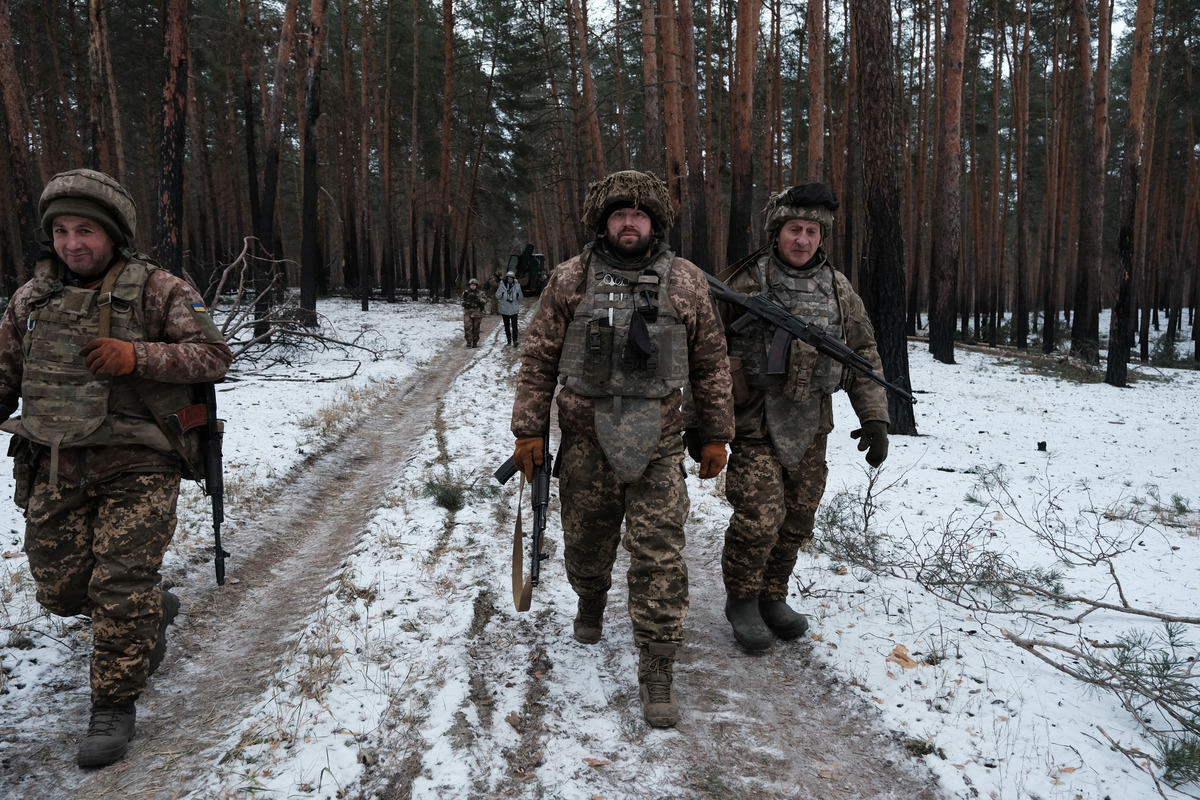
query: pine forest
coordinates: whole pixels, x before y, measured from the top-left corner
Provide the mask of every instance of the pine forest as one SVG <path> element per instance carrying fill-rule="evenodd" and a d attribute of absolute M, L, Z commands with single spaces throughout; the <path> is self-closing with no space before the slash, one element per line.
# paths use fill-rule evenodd
<path fill-rule="evenodd" d="M 925 331 L 934 357 L 952 363 L 955 342 L 970 340 L 1052 351 L 1068 338 L 1072 355 L 1095 362 L 1107 347 L 1109 382 L 1122 386 L 1126 361 L 1147 358 L 1150 326 L 1172 333 L 1194 319 L 1200 273 L 1200 87 L 1200 4 L 1195 0 L 944 0 L 747 0 L 555 0 L 305 0 L 0 0 L 0 63 L 4 127 L 0 206 L 1 297 L 24 282 L 38 247 L 37 201 L 43 184 L 58 171 L 82 166 L 105 170 L 131 189 L 138 207 L 138 246 L 212 297 L 233 263 L 249 264 L 247 281 L 298 290 L 299 307 L 312 311 L 320 297 L 343 292 L 370 302 L 453 297 L 470 276 L 488 277 L 530 244 L 552 266 L 576 253 L 587 237 L 578 220 L 588 183 L 618 169 L 649 170 L 667 181 L 678 212 L 669 240 L 678 252 L 713 273 L 762 245 L 761 210 L 771 193 L 810 181 L 827 182 L 841 199 L 829 256 L 850 276 L 872 313 L 889 377 L 906 375 L 905 337 Z"/>

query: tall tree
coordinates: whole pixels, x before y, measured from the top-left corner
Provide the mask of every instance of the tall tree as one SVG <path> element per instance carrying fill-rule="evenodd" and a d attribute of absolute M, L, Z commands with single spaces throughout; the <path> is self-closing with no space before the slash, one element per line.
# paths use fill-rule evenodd
<path fill-rule="evenodd" d="M 877 344 L 886 378 L 902 387 L 910 384 L 905 321 L 905 290 L 904 243 L 900 220 L 901 208 L 896 159 L 898 155 L 891 17 L 887 0 L 851 0 L 852 30 L 859 55 L 858 86 L 863 155 L 864 197 L 867 215 L 867 307 L 875 327 Z M 890 433 L 914 436 L 917 432 L 911 405 L 889 393 Z"/>
<path fill-rule="evenodd" d="M 305 86 L 304 150 L 303 154 L 300 307 L 304 312 L 304 325 L 313 326 L 317 323 L 315 311 L 318 285 L 318 275 L 322 264 L 321 229 L 319 223 L 319 150 L 322 53 L 325 33 L 325 14 L 328 0 L 312 0 L 308 29 Z"/>
<path fill-rule="evenodd" d="M 954 364 L 954 333 L 956 314 L 956 299 L 961 248 L 961 157 L 962 93 L 966 29 L 967 0 L 950 0 L 947 7 L 946 38 L 943 57 L 936 167 L 936 186 L 933 212 L 929 323 L 929 349 L 934 358 L 946 364 Z"/>
<path fill-rule="evenodd" d="M 1105 383 L 1120 387 L 1127 385 L 1127 364 L 1132 344 L 1134 273 L 1134 242 L 1144 127 L 1145 105 L 1149 72 L 1151 30 L 1154 20 L 1154 0 L 1138 0 L 1134 30 L 1128 112 L 1121 169 L 1120 218 L 1118 234 L 1118 295 L 1110 317 L 1109 346 Z"/>
<path fill-rule="evenodd" d="M 825 103 L 826 35 L 824 15 L 824 0 L 808 0 L 806 14 L 809 95 L 808 116 L 808 159 L 807 178 L 809 182 L 822 182 L 825 178 L 824 136 L 825 132 Z"/>
<path fill-rule="evenodd" d="M 736 4 L 736 23 L 737 27 L 734 70 L 731 83 L 730 104 L 730 196 L 729 229 L 726 253 L 727 261 L 732 262 L 750 252 L 752 239 L 753 165 L 752 133 L 753 125 L 753 91 L 761 6 L 760 0 L 744 0 Z"/>
<path fill-rule="evenodd" d="M 164 22 L 164 73 L 162 97 L 162 139 L 159 152 L 158 207 L 155 251 L 159 261 L 175 275 L 183 276 L 183 170 L 187 123 L 189 10 L 189 0 L 166 0 Z"/>
<path fill-rule="evenodd" d="M 15 200 L 18 230 L 16 240 L 21 252 L 13 258 L 5 260 L 0 271 L 5 295 L 9 297 L 15 292 L 23 275 L 18 268 L 26 259 L 34 257 L 36 245 L 34 234 L 37 224 L 29 180 L 28 153 L 25 145 L 31 126 L 21 80 L 16 66 L 9 0 L 0 0 L 0 93 L 4 108 L 12 184 L 7 189 L 7 193 Z"/>

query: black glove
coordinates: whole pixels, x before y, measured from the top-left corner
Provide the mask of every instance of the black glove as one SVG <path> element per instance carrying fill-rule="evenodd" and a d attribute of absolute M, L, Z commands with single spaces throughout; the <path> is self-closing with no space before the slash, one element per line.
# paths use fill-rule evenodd
<path fill-rule="evenodd" d="M 703 442 L 702 444 L 699 428 L 685 428 L 683 434 L 684 441 L 686 450 L 691 459 L 697 463 L 701 463 Z"/>
<path fill-rule="evenodd" d="M 860 439 L 858 446 L 859 451 L 867 451 L 866 458 L 867 463 L 873 467 L 879 467 L 886 459 L 888 452 L 887 423 L 880 420 L 871 420 L 862 423 L 862 427 L 851 432 L 851 438 Z"/>

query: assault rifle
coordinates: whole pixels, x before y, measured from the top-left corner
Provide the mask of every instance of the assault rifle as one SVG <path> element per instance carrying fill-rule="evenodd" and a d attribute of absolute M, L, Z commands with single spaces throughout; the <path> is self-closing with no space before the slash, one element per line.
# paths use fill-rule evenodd
<path fill-rule="evenodd" d="M 540 579 L 540 562 L 550 556 L 542 551 L 542 540 L 547 524 L 550 485 L 553 463 L 548 434 L 542 437 L 543 446 L 542 451 L 543 463 L 534 465 L 531 480 L 531 505 L 534 517 L 530 548 L 531 559 L 529 579 L 523 581 L 523 567 L 521 507 L 519 497 L 517 517 L 514 530 L 512 583 L 514 601 L 517 611 L 529 610 L 532 593 L 532 588 L 538 586 Z M 493 475 L 502 486 L 518 471 L 514 457 L 510 456 Z M 522 495 L 524 484 L 522 479 Z"/>
<path fill-rule="evenodd" d="M 706 273 L 712 294 L 717 299 L 743 308 L 747 312 L 729 326 L 737 333 L 759 318 L 774 327 L 775 331 L 768 353 L 767 374 L 782 375 L 786 370 L 786 354 L 792 338 L 798 338 L 821 353 L 855 370 L 913 404 L 917 402 L 909 391 L 888 381 L 874 372 L 873 365 L 839 339 L 830 335 L 819 327 L 802 320 L 763 295 L 744 295 L 735 291 L 718 278 Z"/>
<path fill-rule="evenodd" d="M 224 519 L 223 506 L 222 432 L 221 423 L 217 418 L 217 410 L 215 384 L 207 381 L 203 386 L 206 415 L 206 431 L 200 443 L 204 461 L 205 491 L 211 498 L 213 514 L 214 548 L 214 560 L 217 585 L 225 585 L 225 558 L 231 555 L 222 547 L 220 530 Z"/>

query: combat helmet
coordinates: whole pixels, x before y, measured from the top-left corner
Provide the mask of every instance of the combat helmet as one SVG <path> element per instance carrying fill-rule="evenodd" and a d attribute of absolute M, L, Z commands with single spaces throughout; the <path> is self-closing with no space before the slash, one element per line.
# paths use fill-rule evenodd
<path fill-rule="evenodd" d="M 781 227 L 790 219 L 804 219 L 814 221 L 820 225 L 823 242 L 831 237 L 834 218 L 832 213 L 839 208 L 840 204 L 832 190 L 823 183 L 808 183 L 779 192 L 771 196 L 764 209 L 764 228 L 769 238 L 774 239 Z"/>
<path fill-rule="evenodd" d="M 629 207 L 642 210 L 651 217 L 655 233 L 661 235 L 671 227 L 674 219 L 674 211 L 665 183 L 652 173 L 626 170 L 616 172 L 590 184 L 583 210 L 582 223 L 588 233 L 601 234 L 610 212 L 618 208 Z"/>
<path fill-rule="evenodd" d="M 136 235 L 136 213 L 132 197 L 128 191 L 111 177 L 101 172 L 89 169 L 77 169 L 58 173 L 48 182 L 39 199 L 38 208 L 42 228 L 47 237 L 52 237 L 51 226 L 56 217 L 66 215 L 80 216 L 100 222 L 119 248 L 131 247 Z"/>

